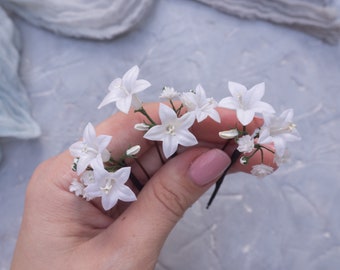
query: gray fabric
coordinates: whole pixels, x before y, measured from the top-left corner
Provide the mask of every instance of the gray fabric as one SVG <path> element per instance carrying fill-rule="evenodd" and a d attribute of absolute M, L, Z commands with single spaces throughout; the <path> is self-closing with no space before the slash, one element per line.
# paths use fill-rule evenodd
<path fill-rule="evenodd" d="M 18 75 L 18 67 L 20 58 L 18 44 L 19 46 L 19 40 L 16 31 L 12 22 L 2 8 L 0 6 L 0 64 L 0 72 L 1 76 L 0 85 L 0 137 L 32 138 L 34 138 L 40 135 L 40 129 L 36 122 L 32 118 L 30 114 L 30 104 L 29 99 Z"/>
<path fill-rule="evenodd" d="M 154 0 L 101 0 L 97 1 L 81 0 L 70 1 L 52 0 L 43 1 L 29 0 L 0 0 L 3 6 L 19 15 L 35 25 L 69 36 L 90 38 L 97 39 L 111 39 L 130 30 L 141 20 L 156 1 Z M 338 43 L 340 35 L 340 22 L 337 20 L 339 15 L 334 5 L 333 1 L 327 0 L 211 0 L 194 0 L 215 8 L 223 12 L 243 18 L 252 19 L 261 19 L 274 23 L 292 27 L 330 43 Z"/>
<path fill-rule="evenodd" d="M 98 39 L 110 39 L 128 31 L 136 25 L 145 15 L 155 0 L 114 0 L 100 0 L 96 1 L 86 0 L 75 0 L 71 1 L 65 0 L 48 0 L 44 1 L 30 0 L 1 0 L 3 6 L 19 15 L 35 25 L 41 27 L 69 36 Z"/>
<path fill-rule="evenodd" d="M 260 19 L 269 21 L 278 24 L 280 24 L 298 29 L 323 40 L 329 43 L 338 43 L 340 36 L 340 22 L 338 19 L 338 13 L 335 7 L 333 7 L 331 1 L 319 0 L 310 1 L 306 0 L 194 0 L 213 7 L 225 13 L 248 19 Z"/>

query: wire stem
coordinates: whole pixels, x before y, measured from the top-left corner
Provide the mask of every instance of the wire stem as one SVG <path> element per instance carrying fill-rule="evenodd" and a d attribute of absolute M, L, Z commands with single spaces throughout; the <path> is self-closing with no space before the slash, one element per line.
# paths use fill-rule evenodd
<path fill-rule="evenodd" d="M 225 170 L 218 180 L 215 185 L 215 188 L 207 204 L 206 209 L 208 209 L 214 200 L 220 188 L 227 173 L 231 167 L 238 159 L 241 154 L 241 152 L 239 152 L 236 148 L 233 153 L 231 157 L 231 162 L 227 168 Z"/>

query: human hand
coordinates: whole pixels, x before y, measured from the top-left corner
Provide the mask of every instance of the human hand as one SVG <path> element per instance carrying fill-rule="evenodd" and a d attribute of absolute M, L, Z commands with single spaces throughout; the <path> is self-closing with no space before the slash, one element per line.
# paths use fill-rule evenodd
<path fill-rule="evenodd" d="M 28 185 L 23 219 L 12 264 L 13 269 L 153 269 L 165 240 L 172 229 L 188 208 L 206 191 L 212 186 L 230 163 L 229 156 L 236 147 L 231 144 L 224 152 L 220 150 L 225 142 L 217 136 L 219 130 L 235 127 L 236 117 L 233 111 L 222 109 L 220 111 L 222 125 L 208 119 L 196 126 L 192 126 L 192 131 L 197 137 L 201 144 L 183 151 L 163 165 L 153 143 L 144 139 L 140 131 L 133 130 L 134 125 L 143 121 L 143 116 L 131 112 L 127 115 L 120 113 L 113 115 L 97 127 L 97 134 L 104 134 L 113 136 L 109 149 L 113 157 L 118 157 L 132 145 L 141 144 L 142 150 L 139 154 L 139 159 L 152 177 L 149 181 L 139 167 L 131 160 L 132 170 L 145 185 L 143 189 L 138 195 L 138 200 L 130 204 L 121 201 L 111 210 L 107 212 L 103 210 L 99 200 L 87 201 L 69 192 L 69 186 L 76 174 L 69 169 L 73 159 L 67 151 L 43 163 L 37 168 Z M 248 165 L 242 165 L 238 162 L 233 165 L 232 172 L 244 171 L 249 172 L 253 164 L 259 161 L 260 157 L 252 158 Z M 145 106 L 152 118 L 158 120 L 158 103 Z M 264 163 L 273 167 L 273 156 L 269 151 L 265 156 Z M 254 129 L 262 124 L 261 120 L 255 119 L 249 128 Z M 137 190 L 130 185 L 137 195 Z"/>

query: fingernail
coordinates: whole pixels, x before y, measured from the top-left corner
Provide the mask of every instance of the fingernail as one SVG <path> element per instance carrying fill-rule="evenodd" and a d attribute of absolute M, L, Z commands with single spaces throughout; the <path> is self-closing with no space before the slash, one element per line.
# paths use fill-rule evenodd
<path fill-rule="evenodd" d="M 218 149 L 213 149 L 204 153 L 194 160 L 189 169 L 189 174 L 193 182 L 199 186 L 203 186 L 215 180 L 219 176 L 220 176 L 230 163 L 230 157 L 224 152 Z"/>

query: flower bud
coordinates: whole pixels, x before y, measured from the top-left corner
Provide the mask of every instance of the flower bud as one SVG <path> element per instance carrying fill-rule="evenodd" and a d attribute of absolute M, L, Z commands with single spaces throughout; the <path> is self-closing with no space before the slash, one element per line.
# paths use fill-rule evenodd
<path fill-rule="evenodd" d="M 136 155 L 140 152 L 141 148 L 141 146 L 140 145 L 136 145 L 130 148 L 126 151 L 126 156 L 132 156 Z"/>
<path fill-rule="evenodd" d="M 237 129 L 230 129 L 232 130 L 228 130 L 219 132 L 219 137 L 223 139 L 232 139 L 238 136 L 239 133 Z"/>
<path fill-rule="evenodd" d="M 141 131 L 145 131 L 149 130 L 149 125 L 148 125 L 144 123 L 137 123 L 139 124 L 135 124 L 134 128 L 137 130 Z"/>
<path fill-rule="evenodd" d="M 240 159 L 240 162 L 242 165 L 246 165 L 248 162 L 249 158 L 244 156 L 243 155 Z"/>

